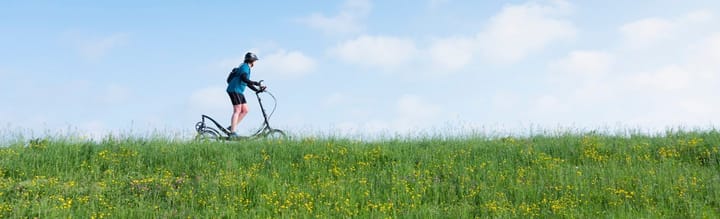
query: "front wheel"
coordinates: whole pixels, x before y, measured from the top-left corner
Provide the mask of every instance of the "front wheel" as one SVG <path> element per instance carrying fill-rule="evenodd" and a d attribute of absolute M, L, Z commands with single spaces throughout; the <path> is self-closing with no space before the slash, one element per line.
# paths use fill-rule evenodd
<path fill-rule="evenodd" d="M 277 129 L 271 129 L 266 133 L 265 132 L 264 137 L 268 138 L 275 139 L 287 138 L 287 136 L 284 131 Z"/>

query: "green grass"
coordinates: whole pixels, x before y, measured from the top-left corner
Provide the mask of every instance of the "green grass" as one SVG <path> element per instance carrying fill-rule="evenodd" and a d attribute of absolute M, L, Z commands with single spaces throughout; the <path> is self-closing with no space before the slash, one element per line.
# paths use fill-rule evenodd
<path fill-rule="evenodd" d="M 21 218 L 195 218 L 329 218 L 363 217 L 368 218 L 466 218 L 483 217 L 656 218 L 720 218 L 720 132 L 714 131 L 671 132 L 662 136 L 617 136 L 594 134 L 563 134 L 526 137 L 434 139 L 400 139 L 369 142 L 328 138 L 324 139 L 270 140 L 242 142 L 191 142 L 160 139 L 106 139 L 100 142 L 55 139 L 13 143 L 0 148 L 0 217 Z"/>

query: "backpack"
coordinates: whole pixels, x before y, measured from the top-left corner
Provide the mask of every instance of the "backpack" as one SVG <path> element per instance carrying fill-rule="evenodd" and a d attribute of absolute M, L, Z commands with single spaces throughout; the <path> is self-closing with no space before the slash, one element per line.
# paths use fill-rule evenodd
<path fill-rule="evenodd" d="M 238 73 L 237 73 L 239 69 L 240 68 L 236 67 L 234 68 L 233 68 L 229 74 L 227 79 L 226 80 L 227 83 L 229 84 L 232 79 L 238 75 Z"/>

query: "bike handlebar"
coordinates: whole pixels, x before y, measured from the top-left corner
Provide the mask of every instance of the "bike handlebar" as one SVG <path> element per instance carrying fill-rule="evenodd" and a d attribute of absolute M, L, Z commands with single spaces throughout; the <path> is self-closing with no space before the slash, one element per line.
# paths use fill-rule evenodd
<path fill-rule="evenodd" d="M 265 81 L 263 80 L 259 80 L 258 83 L 259 85 L 260 83 L 259 88 L 261 90 L 259 90 L 255 92 L 258 93 L 265 92 L 266 90 L 266 86 L 264 90 L 263 88 L 263 85 L 261 84 Z"/>

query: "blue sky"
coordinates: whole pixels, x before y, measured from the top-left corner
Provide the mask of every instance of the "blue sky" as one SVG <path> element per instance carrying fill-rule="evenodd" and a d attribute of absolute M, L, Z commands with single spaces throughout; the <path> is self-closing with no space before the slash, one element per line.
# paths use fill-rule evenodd
<path fill-rule="evenodd" d="M 254 51 L 261 59 L 253 70 L 253 80 L 263 79 L 279 100 L 278 110 L 272 120 L 274 125 L 298 133 L 325 133 L 359 135 L 374 135 L 383 133 L 448 132 L 467 130 L 520 132 L 531 127 L 550 129 L 561 127 L 581 129 L 630 128 L 661 130 L 670 127 L 711 127 L 720 120 L 720 55 L 720 2 L 707 0 L 683 1 L 672 0 L 650 1 L 548 1 L 366 0 L 325 1 L 312 3 L 300 1 L 105 1 L 7 1 L 0 3 L 0 120 L 5 130 L 21 130 L 34 134 L 71 132 L 94 137 L 121 132 L 145 133 L 154 132 L 190 133 L 202 113 L 228 124 L 232 108 L 224 91 L 227 72 L 240 63 L 245 52 Z M 239 129 L 248 133 L 260 124 L 261 116 L 255 100 L 251 98 L 250 113 Z"/>

